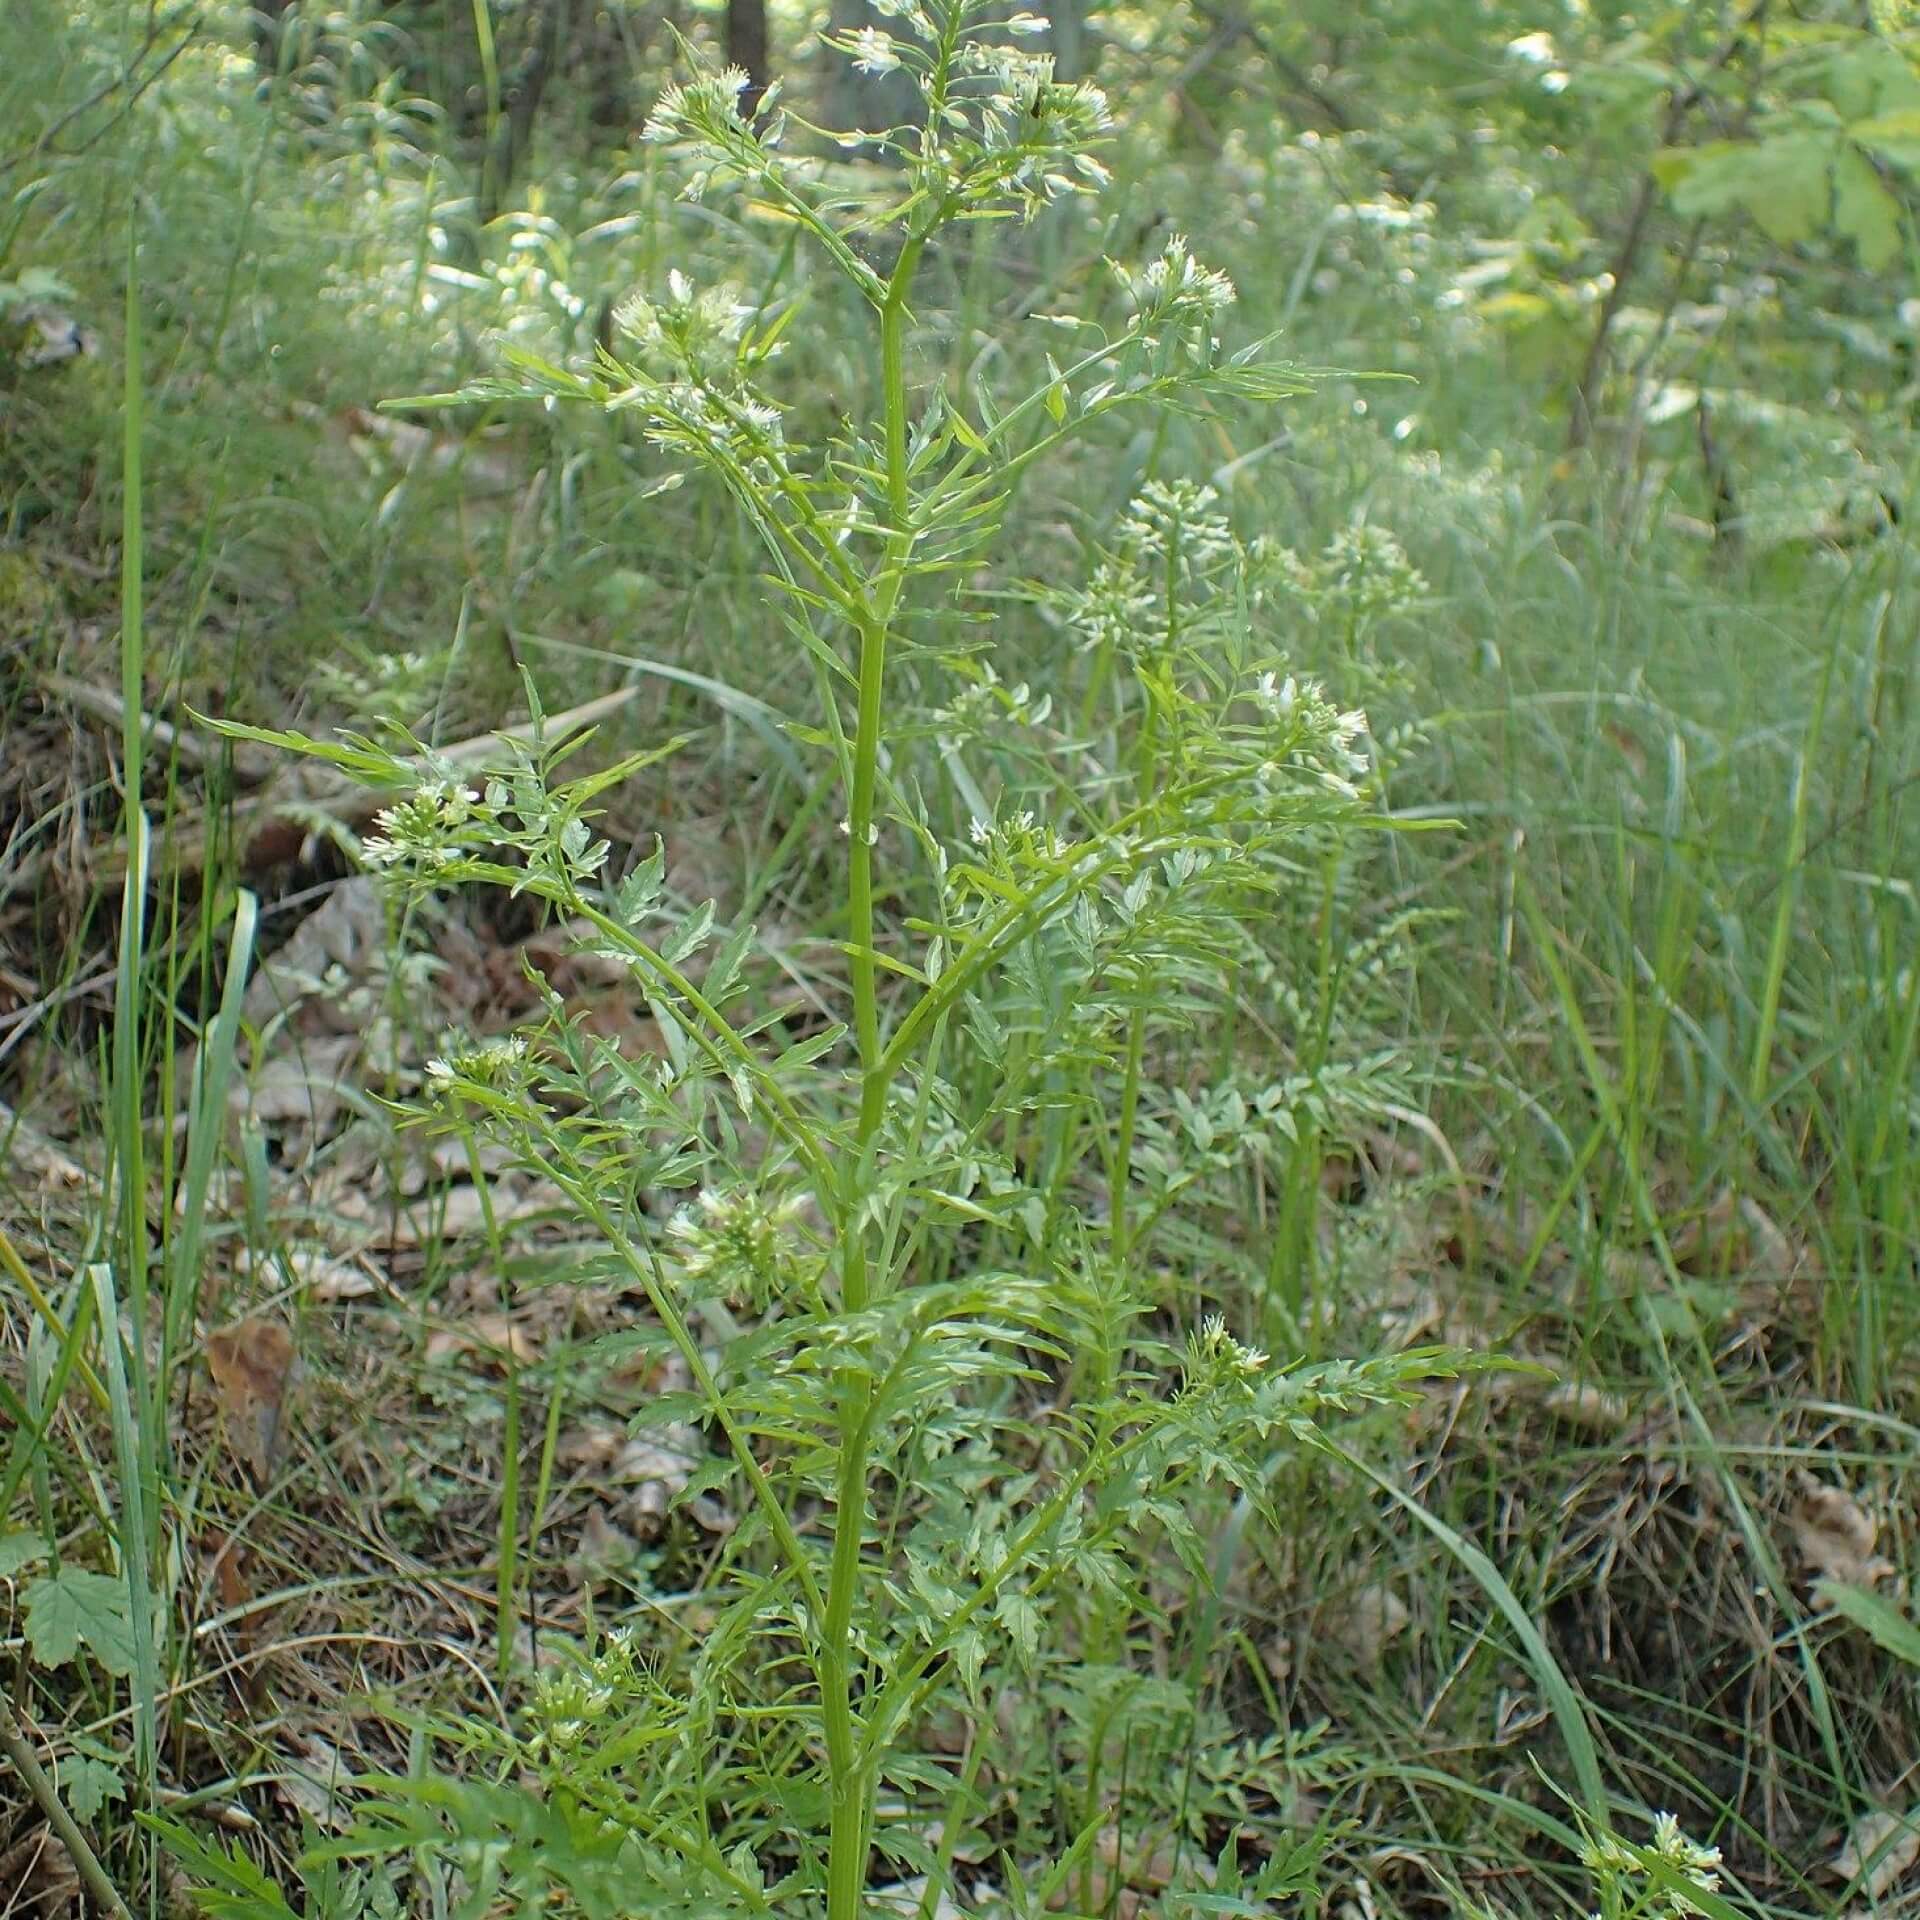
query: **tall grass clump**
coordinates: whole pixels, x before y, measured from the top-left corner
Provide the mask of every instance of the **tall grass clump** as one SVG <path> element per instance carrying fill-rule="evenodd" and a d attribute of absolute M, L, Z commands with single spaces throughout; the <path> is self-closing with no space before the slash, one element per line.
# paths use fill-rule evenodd
<path fill-rule="evenodd" d="M 1265 343 L 1222 345 L 1235 290 L 1176 237 L 1146 264 L 1115 264 L 1113 311 L 1051 317 L 1065 348 L 1030 392 L 998 396 L 982 375 L 914 386 L 915 279 L 929 250 L 1100 184 L 1104 99 L 1021 47 L 1042 23 L 967 0 L 903 1 L 839 48 L 863 67 L 911 76 L 919 122 L 875 137 L 865 190 L 792 150 L 777 98 L 744 117 L 745 74 L 702 72 L 662 94 L 646 136 L 686 165 L 689 197 L 743 197 L 792 226 L 857 296 L 871 331 L 871 390 L 833 440 L 802 445 L 776 379 L 801 308 L 674 276 L 619 309 L 613 341 L 584 369 L 515 351 L 470 397 L 595 407 L 632 424 L 671 465 L 716 479 L 760 543 L 779 628 L 810 665 L 816 710 L 790 726 L 839 816 L 833 867 L 845 1021 L 796 1014 L 753 927 L 672 906 L 662 850 L 622 871 L 592 825 L 595 798 L 668 758 L 673 743 L 569 779 L 559 750 L 509 743 L 484 783 L 445 767 L 424 783 L 381 743 L 257 733 L 409 791 L 361 849 L 400 888 L 494 887 L 534 898 L 634 981 L 662 1035 L 661 1056 L 633 1057 L 545 992 L 546 1016 L 510 1037 L 449 1040 L 416 1118 L 538 1168 L 599 1237 L 609 1272 L 652 1312 L 624 1340 L 669 1351 L 692 1384 L 651 1416 L 703 1424 L 714 1449 L 688 1490 L 726 1496 L 739 1519 L 705 1588 L 699 1636 L 658 1648 L 629 1631 L 536 1681 L 513 1725 L 460 1725 L 460 1770 L 386 1782 L 357 1830 L 314 1856 L 405 1860 L 473 1913 L 558 1900 L 566 1911 L 686 1913 L 859 1915 L 889 1885 L 932 1913 L 959 1870 L 987 1770 L 1005 1778 L 1032 1702 L 1084 1728 L 1078 1773 L 1024 1832 L 998 1835 L 995 1877 L 1015 1911 L 1097 1910 L 1141 1769 L 1191 1766 L 1201 1694 L 1132 1670 L 1163 1578 L 1205 1587 L 1233 1489 L 1252 1513 L 1332 1417 L 1402 1401 L 1443 1354 L 1278 1367 L 1179 1272 L 1183 1213 L 1212 1204 L 1247 1141 L 1289 1139 L 1368 1087 L 1366 1064 L 1316 1059 L 1313 1073 L 1261 1085 L 1203 1036 L 1261 960 L 1266 903 L 1323 875 L 1370 815 L 1365 721 L 1296 673 L 1272 634 L 1292 556 L 1237 540 L 1208 488 L 1165 477 L 1144 484 L 1090 577 L 1047 588 L 1073 649 L 1055 689 L 1003 682 L 979 581 L 1021 480 L 1114 416 L 1278 403 L 1310 389 Z M 1218 1912 L 1248 1910 L 1311 1879 L 1313 1843 L 1190 1857 L 1174 1874 Z M 273 1911 L 258 1883 L 194 1844 L 196 1864 Z M 1297 1328 L 1301 1292 L 1284 1273 L 1272 1291 Z"/>

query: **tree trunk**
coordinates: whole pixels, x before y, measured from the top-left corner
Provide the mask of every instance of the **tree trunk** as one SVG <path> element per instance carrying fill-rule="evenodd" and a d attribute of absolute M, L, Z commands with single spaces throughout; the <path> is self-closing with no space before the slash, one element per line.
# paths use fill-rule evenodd
<path fill-rule="evenodd" d="M 511 184 L 525 160 L 540 105 L 559 53 L 560 0 L 548 0 L 531 8 L 526 41 L 512 69 L 502 75 L 500 111 L 483 165 L 480 204 L 483 222 L 492 220 L 503 210 Z"/>
<path fill-rule="evenodd" d="M 1085 77 L 1088 65 L 1088 52 L 1086 43 L 1085 0 L 1047 0 L 1045 12 L 1050 24 L 1049 42 L 1055 65 L 1055 78 L 1061 82 L 1072 83 Z"/>
<path fill-rule="evenodd" d="M 849 60 L 832 53 L 828 97 L 832 124 L 837 130 L 875 132 L 919 123 L 921 100 L 910 76 L 902 72 L 870 74 L 857 71 Z M 831 26 L 843 32 L 872 26 L 882 31 L 899 24 L 876 12 L 867 0 L 831 0 Z"/>
<path fill-rule="evenodd" d="M 750 76 L 750 84 L 741 101 L 742 113 L 751 120 L 771 79 L 769 27 L 766 0 L 727 0 L 725 20 L 726 61 L 730 65 L 744 70 Z"/>
<path fill-rule="evenodd" d="M 292 0 L 255 0 L 251 17 L 252 34 L 257 63 L 263 73 L 270 75 L 278 73 L 282 17 L 288 9 Z"/>

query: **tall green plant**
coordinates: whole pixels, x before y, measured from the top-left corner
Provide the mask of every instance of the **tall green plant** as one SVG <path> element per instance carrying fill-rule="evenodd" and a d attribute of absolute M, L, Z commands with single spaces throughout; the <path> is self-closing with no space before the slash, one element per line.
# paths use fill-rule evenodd
<path fill-rule="evenodd" d="M 503 1141 L 563 1191 L 649 1306 L 693 1384 L 655 1412 L 706 1423 L 720 1450 L 694 1485 L 731 1487 L 740 1508 L 711 1629 L 674 1669 L 623 1638 L 535 1694 L 529 1729 L 462 1731 L 498 1775 L 403 1783 L 342 1851 L 456 1860 L 470 1911 L 528 1887 L 564 1887 L 582 1912 L 623 1912 L 644 1883 L 652 1913 L 864 1912 L 876 1853 L 937 1883 L 953 1862 L 921 1837 L 928 1813 L 962 1819 L 1002 1678 L 1124 1655 L 1147 1548 L 1164 1545 L 1203 1584 L 1207 1483 L 1261 1489 L 1276 1450 L 1315 1439 L 1323 1417 L 1400 1400 L 1441 1355 L 1279 1370 L 1211 1315 L 1173 1331 L 1155 1235 L 1232 1131 L 1282 1130 L 1318 1088 L 1278 1086 L 1236 1108 L 1187 1093 L 1180 1035 L 1230 991 L 1247 905 L 1286 881 L 1288 855 L 1364 818 L 1363 722 L 1290 673 L 1252 613 L 1275 557 L 1241 550 L 1205 490 L 1164 484 L 1143 491 L 1114 559 L 1071 613 L 1109 715 L 1111 766 L 1068 740 L 992 802 L 965 771 L 967 710 L 1006 700 L 955 602 L 1023 474 L 1114 413 L 1291 398 L 1308 378 L 1216 336 L 1234 289 L 1176 238 L 1144 268 L 1116 267 L 1119 317 L 1074 322 L 1066 360 L 1021 398 L 908 384 L 915 279 L 931 242 L 954 225 L 1018 218 L 1100 181 L 1104 100 L 1018 45 L 1042 23 L 965 0 L 898 1 L 893 33 L 867 29 L 840 42 L 860 65 L 909 74 L 925 107 L 919 125 L 879 138 L 896 162 L 852 205 L 821 166 L 788 152 L 777 100 L 743 118 L 744 73 L 702 73 L 662 95 L 647 138 L 688 158 L 690 195 L 742 190 L 800 227 L 865 304 L 877 372 L 870 411 L 830 445 L 805 446 L 769 384 L 790 318 L 682 279 L 619 310 L 617 344 L 583 372 L 517 353 L 482 395 L 589 404 L 631 418 L 667 456 L 715 475 L 761 539 L 789 634 L 812 662 L 819 712 L 798 735 L 830 760 L 844 798 L 840 882 L 849 1023 L 796 1032 L 760 993 L 754 930 L 668 907 L 661 851 L 616 878 L 591 805 L 657 753 L 567 781 L 553 751 L 511 744 L 479 793 L 449 768 L 384 813 L 364 857 L 409 886 L 497 885 L 544 901 L 637 982 L 663 1034 L 665 1059 L 633 1061 L 549 996 L 545 1020 L 512 1038 L 453 1044 L 432 1069 L 428 1121 Z M 910 759 L 928 735 L 981 810 L 963 839 L 944 834 Z M 1043 1910 L 1083 1864 L 1106 1819 L 1093 1754 L 1081 1835 L 1024 1903 Z M 262 733 L 393 785 L 411 774 L 385 747 Z M 969 683 L 929 719 L 901 700 L 900 663 Z M 956 1774 L 926 1749 L 937 1711 L 970 1726 L 976 1759 Z M 1248 1909 L 1305 1870 L 1298 1855 L 1245 1882 Z M 700 1190 L 661 1232 L 646 1196 Z M 530 1770 L 547 1788 L 535 1801 L 509 1783 Z M 917 909 L 883 925 L 888 898 Z"/>

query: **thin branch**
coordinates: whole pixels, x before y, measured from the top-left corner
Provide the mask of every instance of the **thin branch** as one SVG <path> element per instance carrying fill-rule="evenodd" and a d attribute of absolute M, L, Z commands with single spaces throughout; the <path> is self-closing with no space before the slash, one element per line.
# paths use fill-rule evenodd
<path fill-rule="evenodd" d="M 0 172 L 7 171 L 47 151 L 64 128 L 122 89 L 127 89 L 126 106 L 128 110 L 162 76 L 198 37 L 206 11 L 205 7 L 183 8 L 163 21 L 150 13 L 145 37 L 124 71 L 60 114 L 32 140 L 0 160 Z M 180 39 L 148 73 L 140 74 L 141 64 L 163 36 L 190 13 Z M 117 121 L 110 121 L 74 148 L 56 150 L 65 158 L 83 152 Z"/>
<path fill-rule="evenodd" d="M 1610 356 L 1612 331 L 1640 265 L 1661 188 L 1650 167 L 1641 177 L 1624 232 L 1607 271 L 1609 282 L 1574 390 L 1566 446 L 1569 453 L 1581 450 L 1591 438 L 1598 390 Z M 1708 82 L 1732 63 L 1753 31 L 1763 28 L 1771 0 L 1754 0 L 1698 77 L 1671 94 L 1658 139 L 1660 149 L 1673 145 L 1693 111 L 1705 97 Z"/>
<path fill-rule="evenodd" d="M 92 1845 L 65 1807 L 56 1789 L 18 1729 L 12 1708 L 0 1701 L 0 1749 L 24 1781 L 57 1837 L 64 1845 L 80 1877 L 97 1905 L 118 1920 L 134 1920 L 130 1909 L 112 1885 Z"/>

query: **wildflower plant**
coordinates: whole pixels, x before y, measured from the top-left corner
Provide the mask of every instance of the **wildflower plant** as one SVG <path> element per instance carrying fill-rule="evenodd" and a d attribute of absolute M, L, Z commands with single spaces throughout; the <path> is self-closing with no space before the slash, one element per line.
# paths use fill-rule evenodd
<path fill-rule="evenodd" d="M 1685 1920 L 1725 1911 L 1725 1903 L 1717 1898 L 1721 1885 L 1721 1849 L 1702 1845 L 1686 1837 L 1673 1813 L 1656 1814 L 1651 1842 L 1637 1846 L 1608 1831 L 1591 1837 L 1582 1850 L 1582 1862 L 1593 1876 L 1603 1904 L 1592 1920 Z"/>
<path fill-rule="evenodd" d="M 632 978 L 660 1026 L 662 1052 L 635 1059 L 548 994 L 545 1017 L 511 1043 L 447 1048 L 428 1074 L 426 1118 L 504 1145 L 563 1192 L 652 1310 L 693 1383 L 655 1415 L 705 1423 L 715 1454 L 698 1487 L 727 1486 L 741 1518 L 706 1589 L 715 1613 L 695 1648 L 667 1661 L 612 1643 L 570 1681 L 544 1683 L 524 1729 L 466 1728 L 469 1776 L 393 1795 L 340 1850 L 458 1857 L 475 1913 L 509 1893 L 530 1908 L 561 1890 L 579 1911 L 723 1914 L 861 1916 L 878 1877 L 925 1876 L 930 1912 L 966 1823 L 1008 1681 L 1128 1657 L 1142 1557 L 1164 1548 L 1204 1582 L 1209 1487 L 1261 1495 L 1276 1456 L 1315 1443 L 1322 1421 L 1402 1401 L 1445 1355 L 1286 1368 L 1212 1315 L 1185 1330 L 1152 1254 L 1212 1097 L 1177 1064 L 1179 1038 L 1219 1005 L 1245 948 L 1245 912 L 1284 884 L 1289 849 L 1366 817 L 1365 718 L 1325 699 L 1263 631 L 1255 565 L 1205 490 L 1171 483 L 1143 490 L 1095 580 L 1055 610 L 1096 663 L 1082 716 L 1027 686 L 1012 687 L 933 615 L 988 543 L 1021 476 L 1114 413 L 1295 397 L 1309 377 L 1220 338 L 1234 289 L 1177 238 L 1148 264 L 1114 268 L 1114 317 L 1077 323 L 1074 348 L 1023 396 L 908 386 L 915 277 L 929 242 L 952 223 L 1016 219 L 1100 183 L 1105 101 L 1022 46 L 1042 23 L 971 0 L 885 0 L 885 24 L 837 41 L 861 65 L 909 73 L 924 107 L 918 123 L 857 140 L 890 151 L 884 197 L 848 211 L 804 153 L 775 89 L 746 117 L 745 74 L 702 72 L 663 93 L 646 136 L 684 161 L 690 197 L 742 191 L 783 213 L 864 301 L 877 341 L 875 404 L 828 445 L 803 445 L 774 380 L 788 315 L 679 276 L 619 309 L 614 340 L 584 369 L 508 348 L 485 396 L 585 404 L 631 419 L 667 460 L 715 476 L 759 537 L 794 642 L 812 663 L 818 711 L 798 733 L 840 785 L 846 1024 L 797 1034 L 761 1002 L 753 929 L 670 908 L 660 852 L 622 875 L 590 822 L 593 798 L 658 754 L 565 780 L 558 751 L 506 739 L 502 768 L 479 787 L 357 739 L 338 746 L 269 734 L 411 792 L 382 813 L 363 854 L 402 887 L 499 886 L 539 899 Z M 991 772 L 957 831 L 928 808 L 907 753 L 928 736 Z M 1014 1906 L 1054 1905 L 1108 1814 L 1088 1778 L 1086 1831 Z M 1259 1911 L 1271 1887 L 1235 1855 L 1212 1867 L 1215 1911 Z M 948 691 L 921 717 L 890 709 L 890 671 L 906 658 Z M 972 1728 L 965 1765 L 949 1765 L 925 1739 L 937 1714 Z M 1090 784 L 1079 769 L 1098 718 L 1109 772 Z M 658 1220 L 642 1197 L 661 1190 L 697 1196 Z M 882 890 L 918 908 L 883 926 Z M 1300 1855 L 1269 1863 L 1294 1887 Z"/>

